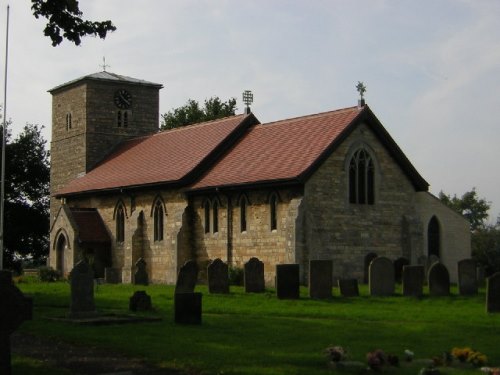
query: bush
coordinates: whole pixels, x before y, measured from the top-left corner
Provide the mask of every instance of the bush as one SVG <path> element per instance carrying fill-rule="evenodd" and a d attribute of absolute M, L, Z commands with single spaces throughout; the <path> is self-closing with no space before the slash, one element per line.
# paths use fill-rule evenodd
<path fill-rule="evenodd" d="M 229 267 L 229 279 L 230 285 L 234 285 L 241 286 L 243 285 L 244 277 L 244 272 L 243 268 L 235 267 Z"/>
<path fill-rule="evenodd" d="M 58 271 L 50 267 L 41 267 L 39 270 L 39 277 L 40 281 L 45 282 L 52 282 L 57 281 L 61 279 L 61 273 Z"/>

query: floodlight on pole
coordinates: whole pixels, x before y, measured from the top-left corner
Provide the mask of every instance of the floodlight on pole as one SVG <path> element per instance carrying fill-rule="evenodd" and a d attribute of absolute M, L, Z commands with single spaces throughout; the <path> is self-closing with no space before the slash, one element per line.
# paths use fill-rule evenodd
<path fill-rule="evenodd" d="M 249 90 L 245 90 L 243 93 L 243 103 L 246 105 L 245 114 L 247 114 L 251 113 L 250 106 L 253 102 L 253 93 Z"/>

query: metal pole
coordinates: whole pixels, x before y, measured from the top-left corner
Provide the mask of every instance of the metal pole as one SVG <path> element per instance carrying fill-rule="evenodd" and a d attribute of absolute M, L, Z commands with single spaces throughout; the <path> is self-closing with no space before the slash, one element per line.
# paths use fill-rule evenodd
<path fill-rule="evenodd" d="M 7 123 L 6 119 L 7 99 L 7 82 L 8 60 L 8 45 L 9 23 L 9 10 L 10 8 L 8 4 L 7 7 L 6 38 L 5 62 L 4 83 L 4 98 L 3 115 L 2 144 L 1 161 L 0 206 L 0 270 L 3 270 L 4 241 L 4 213 L 5 187 L 5 159 L 6 137 L 7 133 L 6 128 Z"/>

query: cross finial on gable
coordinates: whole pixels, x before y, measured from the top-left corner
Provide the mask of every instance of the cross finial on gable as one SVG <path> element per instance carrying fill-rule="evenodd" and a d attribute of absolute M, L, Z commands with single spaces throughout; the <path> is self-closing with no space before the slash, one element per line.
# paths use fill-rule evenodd
<path fill-rule="evenodd" d="M 358 80 L 358 85 L 357 83 L 356 88 L 360 95 L 360 99 L 358 101 L 358 105 L 359 107 L 363 107 L 365 105 L 364 94 L 366 91 L 366 87 L 363 82 L 359 81 Z"/>
<path fill-rule="evenodd" d="M 104 56 L 103 59 L 103 64 L 101 66 L 103 69 L 103 71 L 106 71 L 106 68 L 111 66 L 106 64 L 106 60 Z"/>

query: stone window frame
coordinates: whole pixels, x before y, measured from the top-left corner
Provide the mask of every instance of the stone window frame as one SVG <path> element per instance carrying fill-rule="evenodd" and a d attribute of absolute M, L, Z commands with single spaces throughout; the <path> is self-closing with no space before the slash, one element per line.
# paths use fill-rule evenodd
<path fill-rule="evenodd" d="M 248 207 L 250 204 L 248 197 L 245 193 L 242 193 L 239 197 L 237 202 L 240 209 L 240 232 L 245 234 L 248 230 Z"/>
<path fill-rule="evenodd" d="M 69 111 L 66 115 L 66 131 L 68 131 L 72 129 L 72 113 L 70 112 Z"/>
<path fill-rule="evenodd" d="M 162 197 L 158 195 L 153 201 L 151 212 L 150 216 L 153 218 L 153 241 L 155 242 L 164 241 L 165 218 L 163 218 L 167 216 L 167 212 L 164 201 L 163 201 Z"/>
<path fill-rule="evenodd" d="M 435 255 L 440 258 L 441 249 L 442 227 L 441 223 L 438 217 L 434 214 L 429 220 L 427 226 L 427 256 Z"/>
<path fill-rule="evenodd" d="M 118 244 L 123 244 L 125 240 L 125 221 L 128 217 L 126 209 L 124 202 L 120 199 L 117 203 L 114 211 L 113 218 L 115 221 L 115 242 Z"/>
<path fill-rule="evenodd" d="M 371 206 L 375 205 L 378 199 L 378 193 L 380 185 L 381 175 L 381 171 L 374 149 L 367 143 L 359 140 L 352 143 L 346 155 L 344 166 L 344 170 L 346 173 L 346 198 L 348 203 L 352 205 L 365 206 Z M 359 174 L 359 169 L 356 169 L 354 175 L 351 173 L 352 169 L 352 161 L 360 152 L 364 152 L 368 156 L 371 163 L 371 174 L 367 174 L 363 184 L 361 181 L 363 191 L 360 192 L 359 180 L 357 178 Z M 360 199 L 360 194 L 362 194 L 362 199 Z M 353 179 L 355 181 L 353 187 Z"/>
<path fill-rule="evenodd" d="M 269 195 L 267 201 L 267 202 L 269 206 L 269 227 L 271 232 L 277 232 L 278 230 L 278 207 L 280 200 L 280 198 L 278 192 L 274 191 L 272 191 Z"/>
<path fill-rule="evenodd" d="M 131 110 L 118 110 L 117 112 L 116 119 L 116 123 L 117 127 L 120 127 L 127 128 L 130 123 L 132 115 L 132 114 Z"/>

